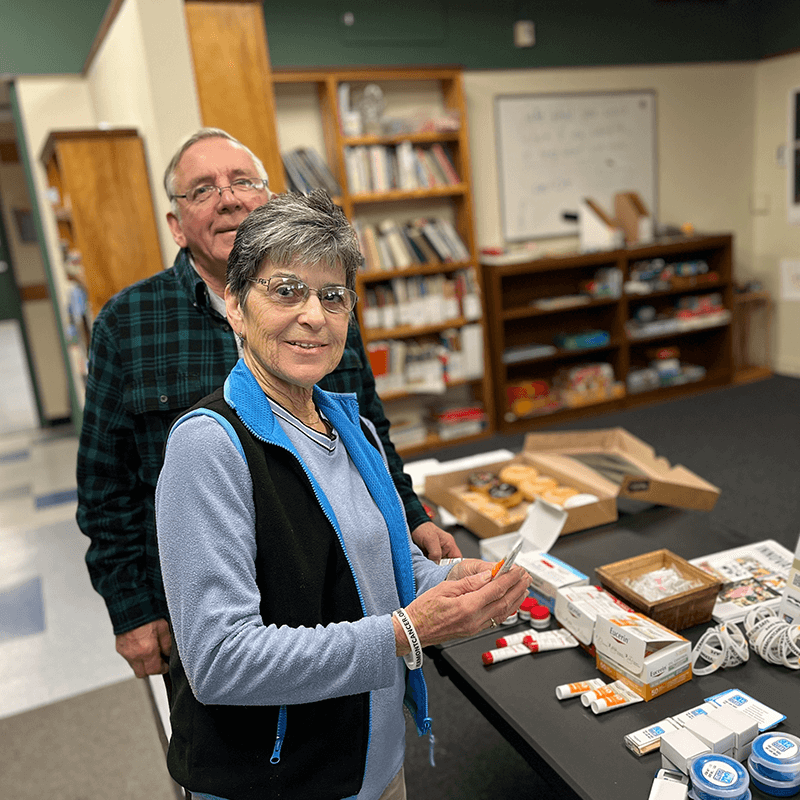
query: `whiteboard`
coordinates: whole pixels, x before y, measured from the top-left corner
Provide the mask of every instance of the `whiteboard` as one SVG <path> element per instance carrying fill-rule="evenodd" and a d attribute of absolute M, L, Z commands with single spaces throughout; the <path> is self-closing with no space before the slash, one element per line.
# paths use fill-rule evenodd
<path fill-rule="evenodd" d="M 641 91 L 574 94 L 503 95 L 495 97 L 495 119 L 499 182 L 504 237 L 508 242 L 534 238 L 578 234 L 576 222 L 564 219 L 564 213 L 576 213 L 583 197 L 593 198 L 612 218 L 614 214 L 614 194 L 631 190 L 639 194 L 652 217 L 656 217 L 657 184 L 655 91 Z"/>

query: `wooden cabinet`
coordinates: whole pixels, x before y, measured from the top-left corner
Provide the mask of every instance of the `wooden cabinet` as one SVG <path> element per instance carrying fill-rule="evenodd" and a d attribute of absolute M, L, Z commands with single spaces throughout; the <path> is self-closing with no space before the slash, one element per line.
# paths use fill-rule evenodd
<path fill-rule="evenodd" d="M 418 351 L 417 344 L 429 353 L 442 342 L 466 342 L 469 352 L 448 360 L 454 369 L 464 355 L 479 362 L 476 371 L 451 370 L 438 391 L 427 391 L 412 381 L 384 384 L 380 360 L 376 358 L 374 367 L 396 446 L 405 456 L 430 448 L 485 437 L 494 430 L 494 395 L 491 386 L 481 275 L 475 245 L 467 121 L 461 71 L 454 68 L 352 69 L 324 70 L 273 70 L 279 124 L 281 117 L 281 99 L 314 85 L 324 156 L 342 191 L 335 199 L 357 227 L 393 220 L 400 226 L 425 219 L 447 219 L 464 245 L 460 256 L 449 260 L 417 261 L 401 268 L 367 262 L 357 278 L 357 313 L 366 347 L 375 354 L 383 343 L 402 343 L 396 350 Z M 423 187 L 400 188 L 391 180 L 382 188 L 355 186 L 346 158 L 355 148 L 393 154 L 400 148 L 428 150 L 438 145 L 446 149 L 458 180 Z M 370 131 L 346 135 L 340 117 L 340 99 L 346 89 L 355 107 L 366 85 L 376 84 L 384 91 L 387 117 L 404 117 L 393 104 L 405 108 L 417 98 L 432 99 L 442 117 L 452 121 L 451 125 L 412 126 L 401 132 Z M 426 314 L 419 305 L 407 315 L 375 317 L 367 309 L 374 294 L 387 294 L 398 300 L 393 291 L 444 286 L 447 293 L 466 283 L 475 290 L 466 304 L 457 292 L 458 309 Z M 426 408 L 428 412 L 424 435 L 418 425 L 411 439 L 406 439 L 403 429 L 408 428 L 409 409 Z M 436 415 L 449 409 L 455 422 L 460 407 L 464 426 L 448 426 Z M 483 431 L 475 431 L 474 410 L 480 405 L 487 414 Z M 296 142 L 281 141 L 282 152 L 293 149 Z"/>
<path fill-rule="evenodd" d="M 604 411 L 618 410 L 730 383 L 733 376 L 731 312 L 733 308 L 732 236 L 718 235 L 675 239 L 619 250 L 483 265 L 489 335 L 498 430 L 511 433 L 563 422 Z M 604 292 L 603 280 L 608 280 L 611 288 Z M 605 365 L 582 370 L 584 365 Z"/>
<path fill-rule="evenodd" d="M 142 140 L 134 129 L 78 130 L 55 131 L 50 134 L 41 153 L 41 159 L 46 171 L 61 247 L 62 263 L 52 267 L 58 271 L 59 301 L 69 353 L 73 387 L 80 404 L 83 399 L 83 380 L 90 327 L 94 317 L 108 299 L 125 287 L 162 269 L 163 264 Z"/>

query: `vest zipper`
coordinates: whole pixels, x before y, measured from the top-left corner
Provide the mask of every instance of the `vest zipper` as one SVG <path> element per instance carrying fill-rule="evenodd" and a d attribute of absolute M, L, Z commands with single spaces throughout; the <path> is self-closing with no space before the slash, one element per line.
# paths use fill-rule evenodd
<path fill-rule="evenodd" d="M 278 722 L 274 747 L 270 760 L 271 765 L 280 763 L 280 755 L 284 740 L 286 731 L 287 717 L 287 705 L 282 705 L 279 709 Z"/>

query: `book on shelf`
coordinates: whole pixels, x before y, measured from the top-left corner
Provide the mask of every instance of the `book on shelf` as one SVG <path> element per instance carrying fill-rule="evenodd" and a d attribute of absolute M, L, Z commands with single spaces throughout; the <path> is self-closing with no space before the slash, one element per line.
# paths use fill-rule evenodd
<path fill-rule="evenodd" d="M 434 143 L 430 149 L 433 156 L 435 157 L 447 179 L 447 183 L 454 185 L 461 183 L 460 178 L 455 168 L 454 164 L 447 151 L 440 143 Z"/>
<path fill-rule="evenodd" d="M 398 179 L 397 183 L 397 187 L 402 190 L 407 191 L 415 190 L 420 188 L 420 184 L 415 160 L 415 156 L 411 142 L 407 141 L 402 141 L 396 147 L 396 155 Z"/>
<path fill-rule="evenodd" d="M 307 193 L 316 188 L 322 188 L 333 196 L 341 193 L 341 188 L 325 162 L 313 148 L 302 147 L 282 154 L 282 158 L 290 190 L 298 192 Z"/>
<path fill-rule="evenodd" d="M 422 263 L 431 264 L 441 263 L 441 259 L 421 231 L 412 223 L 406 223 L 405 228 L 406 234 L 422 257 Z"/>
<path fill-rule="evenodd" d="M 382 193 L 390 191 L 393 187 L 392 180 L 392 168 L 390 162 L 390 157 L 388 149 L 381 145 L 373 145 L 369 147 L 369 157 L 371 181 L 370 180 L 371 188 L 374 193 Z"/>
<path fill-rule="evenodd" d="M 394 268 L 399 269 L 404 269 L 410 266 L 414 263 L 414 258 L 406 242 L 406 240 L 401 233 L 397 222 L 392 219 L 385 219 L 378 224 L 378 229 L 386 242 L 390 251 Z"/>
<path fill-rule="evenodd" d="M 433 170 L 430 160 L 426 156 L 426 150 L 421 146 L 418 145 L 414 147 L 414 153 L 416 157 L 417 167 L 417 171 L 419 178 L 421 188 L 431 188 L 437 186 L 439 182 L 437 177 L 437 173 Z"/>

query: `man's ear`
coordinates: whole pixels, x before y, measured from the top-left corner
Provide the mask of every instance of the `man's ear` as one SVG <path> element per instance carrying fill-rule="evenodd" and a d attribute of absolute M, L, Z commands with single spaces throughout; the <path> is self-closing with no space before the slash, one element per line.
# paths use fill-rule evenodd
<path fill-rule="evenodd" d="M 168 212 L 167 219 L 170 230 L 174 240 L 179 247 L 183 248 L 187 246 L 187 241 L 182 229 L 181 222 L 173 212 Z"/>

